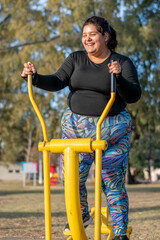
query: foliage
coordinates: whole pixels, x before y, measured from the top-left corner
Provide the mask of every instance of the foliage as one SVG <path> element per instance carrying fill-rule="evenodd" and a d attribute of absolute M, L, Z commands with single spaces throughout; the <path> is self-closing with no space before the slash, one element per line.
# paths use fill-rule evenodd
<path fill-rule="evenodd" d="M 142 88 L 142 96 L 139 102 L 128 107 L 133 118 L 135 130 L 132 136 L 132 145 L 130 157 L 130 161 L 131 165 L 137 168 L 146 166 L 150 167 L 149 161 L 152 159 L 154 167 L 160 167 L 160 156 L 159 158 L 160 142 L 159 138 L 160 130 L 160 103 L 159 99 L 160 83 L 159 71 L 160 61 L 160 43 L 159 38 L 160 34 L 159 30 L 160 16 L 159 5 L 157 1 L 125 1 L 126 7 L 124 17 L 124 27 L 126 34 L 130 37 L 123 39 L 124 46 L 123 50 L 126 54 L 131 56 L 137 67 Z M 132 28 L 128 26 L 133 26 Z"/>
<path fill-rule="evenodd" d="M 159 138 L 160 128 L 160 104 L 159 97 L 160 83 L 159 79 L 160 59 L 160 34 L 159 30 L 160 18 L 159 4 L 158 1 L 118 0 L 114 1 L 110 0 L 90 1 L 92 0 L 75 1 L 47 0 L 42 3 L 42 1 L 26 0 L 25 4 L 20 0 L 2 0 L 0 6 L 0 55 L 3 60 L 0 64 L 0 116 L 1 120 L 0 145 L 0 160 L 9 161 L 26 160 L 30 158 L 29 148 L 36 146 L 38 141 L 42 139 L 41 132 L 41 127 L 28 99 L 27 90 L 27 84 L 20 77 L 24 62 L 31 61 L 37 66 L 39 74 L 50 74 L 58 69 L 66 56 L 71 52 L 82 48 L 81 39 L 81 27 L 85 19 L 93 15 L 99 15 L 105 17 L 116 30 L 119 42 L 119 46 L 117 51 L 130 57 L 133 61 L 137 68 L 142 89 L 142 96 L 140 102 L 128 106 L 128 109 L 132 116 L 133 122 L 132 144 L 130 158 L 130 165 L 138 169 L 148 165 L 148 160 L 152 158 L 154 167 L 159 167 L 159 160 L 160 142 Z M 36 89 L 34 93 L 39 107 L 45 118 L 49 132 L 49 138 L 60 137 L 61 133 L 60 128 L 60 119 L 66 103 L 67 90 L 54 93 Z"/>
<path fill-rule="evenodd" d="M 39 5 L 39 2 L 27 1 L 23 5 L 21 1 L 1 1 L 0 14 L 0 40 L 1 44 L 0 53 L 2 60 L 0 66 L 1 73 L 0 80 L 0 106 L 1 128 L 0 136 L 1 150 L 0 160 L 7 161 L 28 160 L 29 149 L 42 138 L 41 131 L 38 120 L 29 101 L 27 91 L 27 84 L 22 80 L 20 75 L 23 68 L 23 63 L 29 61 L 35 63 L 40 73 L 44 73 L 46 70 L 49 74 L 56 69 L 64 59 L 63 53 L 57 50 L 53 42 L 55 39 L 55 45 L 59 35 L 55 33 L 53 25 L 51 30 L 47 11 L 43 12 L 43 7 Z M 56 94 L 51 93 L 47 93 L 43 91 L 38 91 L 38 93 L 35 97 L 39 107 L 43 114 L 49 126 L 49 119 L 52 124 L 50 136 L 57 131 L 60 136 L 59 123 L 57 127 L 57 122 L 59 122 L 59 111 L 63 105 L 62 101 L 52 106 L 57 98 Z"/>

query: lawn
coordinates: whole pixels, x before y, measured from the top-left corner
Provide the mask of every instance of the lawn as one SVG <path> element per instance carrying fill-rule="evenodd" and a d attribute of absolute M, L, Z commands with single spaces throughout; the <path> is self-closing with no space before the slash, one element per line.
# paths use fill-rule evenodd
<path fill-rule="evenodd" d="M 27 238 L 33 239 L 40 238 L 44 239 L 45 234 L 44 229 L 44 207 L 43 186 L 32 187 L 32 183 L 28 182 L 25 188 L 22 186 L 22 182 L 16 181 L 0 181 L 0 239 L 5 238 L 21 238 L 19 239 Z M 160 183 L 158 184 L 150 184 L 128 185 L 127 188 L 130 201 L 130 212 L 129 217 L 130 221 L 129 225 L 131 225 L 133 229 L 131 240 L 160 240 Z M 52 221 L 52 239 L 66 239 L 62 232 L 67 219 L 66 219 L 64 195 L 63 186 L 60 184 L 55 187 L 51 187 L 51 199 Z M 90 208 L 94 206 L 94 184 L 88 184 L 88 199 Z M 86 232 L 89 239 L 94 240 L 94 225 L 93 223 L 87 228 Z M 105 199 L 102 193 L 102 206 L 105 206 Z M 102 240 L 106 240 L 108 236 L 102 235 Z"/>

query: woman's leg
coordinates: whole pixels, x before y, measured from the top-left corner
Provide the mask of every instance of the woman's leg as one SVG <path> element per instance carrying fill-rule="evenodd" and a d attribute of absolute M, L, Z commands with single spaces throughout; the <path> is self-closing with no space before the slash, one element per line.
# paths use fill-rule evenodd
<path fill-rule="evenodd" d="M 87 154 L 83 154 L 84 156 L 83 155 L 83 160 L 79 165 L 79 180 L 80 196 L 80 203 L 82 216 L 86 216 L 84 215 L 88 214 L 88 207 L 87 194 L 86 183 L 89 173 L 90 168 L 93 161 L 92 158 L 89 153 Z"/>
<path fill-rule="evenodd" d="M 117 118 L 118 121 L 112 121 L 113 117 L 110 122 L 110 138 L 108 144 L 108 149 L 103 152 L 102 159 L 102 187 L 104 192 L 106 196 L 107 202 L 113 222 L 113 230 L 115 235 L 125 235 L 127 231 L 128 221 L 128 197 L 125 186 L 125 179 L 128 159 L 130 146 L 130 124 L 121 120 L 124 118 Z"/>
<path fill-rule="evenodd" d="M 102 172 L 103 190 L 106 196 L 107 200 L 107 202 L 113 222 L 113 226 L 114 234 L 117 235 L 125 235 L 127 230 L 128 222 L 128 197 L 125 186 L 125 180 L 126 170 L 128 158 L 128 152 L 118 156 L 115 153 L 116 146 L 110 148 L 106 157 L 106 161 L 108 158 L 112 158 L 112 161 L 117 161 L 117 165 L 115 166 L 102 168 Z M 119 149 L 117 146 L 117 151 L 119 151 Z M 126 138 L 127 140 L 127 135 Z"/>

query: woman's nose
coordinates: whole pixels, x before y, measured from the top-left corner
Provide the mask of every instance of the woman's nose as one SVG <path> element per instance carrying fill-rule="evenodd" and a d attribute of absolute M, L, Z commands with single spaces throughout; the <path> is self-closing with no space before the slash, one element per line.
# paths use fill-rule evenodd
<path fill-rule="evenodd" d="M 86 39 L 87 41 L 91 40 L 91 39 L 90 35 L 87 35 Z"/>

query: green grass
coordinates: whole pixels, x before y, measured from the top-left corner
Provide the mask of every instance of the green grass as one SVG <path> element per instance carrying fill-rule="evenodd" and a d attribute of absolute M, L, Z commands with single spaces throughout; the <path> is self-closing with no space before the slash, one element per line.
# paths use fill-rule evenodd
<path fill-rule="evenodd" d="M 29 238 L 44 238 L 45 234 L 44 227 L 44 206 L 43 187 L 41 186 L 33 187 L 29 182 L 24 189 L 21 182 L 15 181 L 0 181 L 0 239 L 5 237 Z M 127 187 L 130 203 L 129 224 L 133 229 L 131 240 L 160 240 L 160 183 L 158 184 L 143 184 L 128 186 Z M 65 204 L 63 187 L 60 183 L 57 187 L 51 187 L 51 199 L 52 221 L 52 239 L 66 239 L 62 232 L 65 224 L 67 220 L 65 210 Z M 88 199 L 90 208 L 94 206 L 94 185 L 89 184 L 88 187 Z M 94 224 L 91 224 L 86 231 L 88 238 L 94 240 Z M 105 199 L 102 193 L 102 206 L 105 206 Z M 106 240 L 108 236 L 102 235 L 102 240 Z"/>

